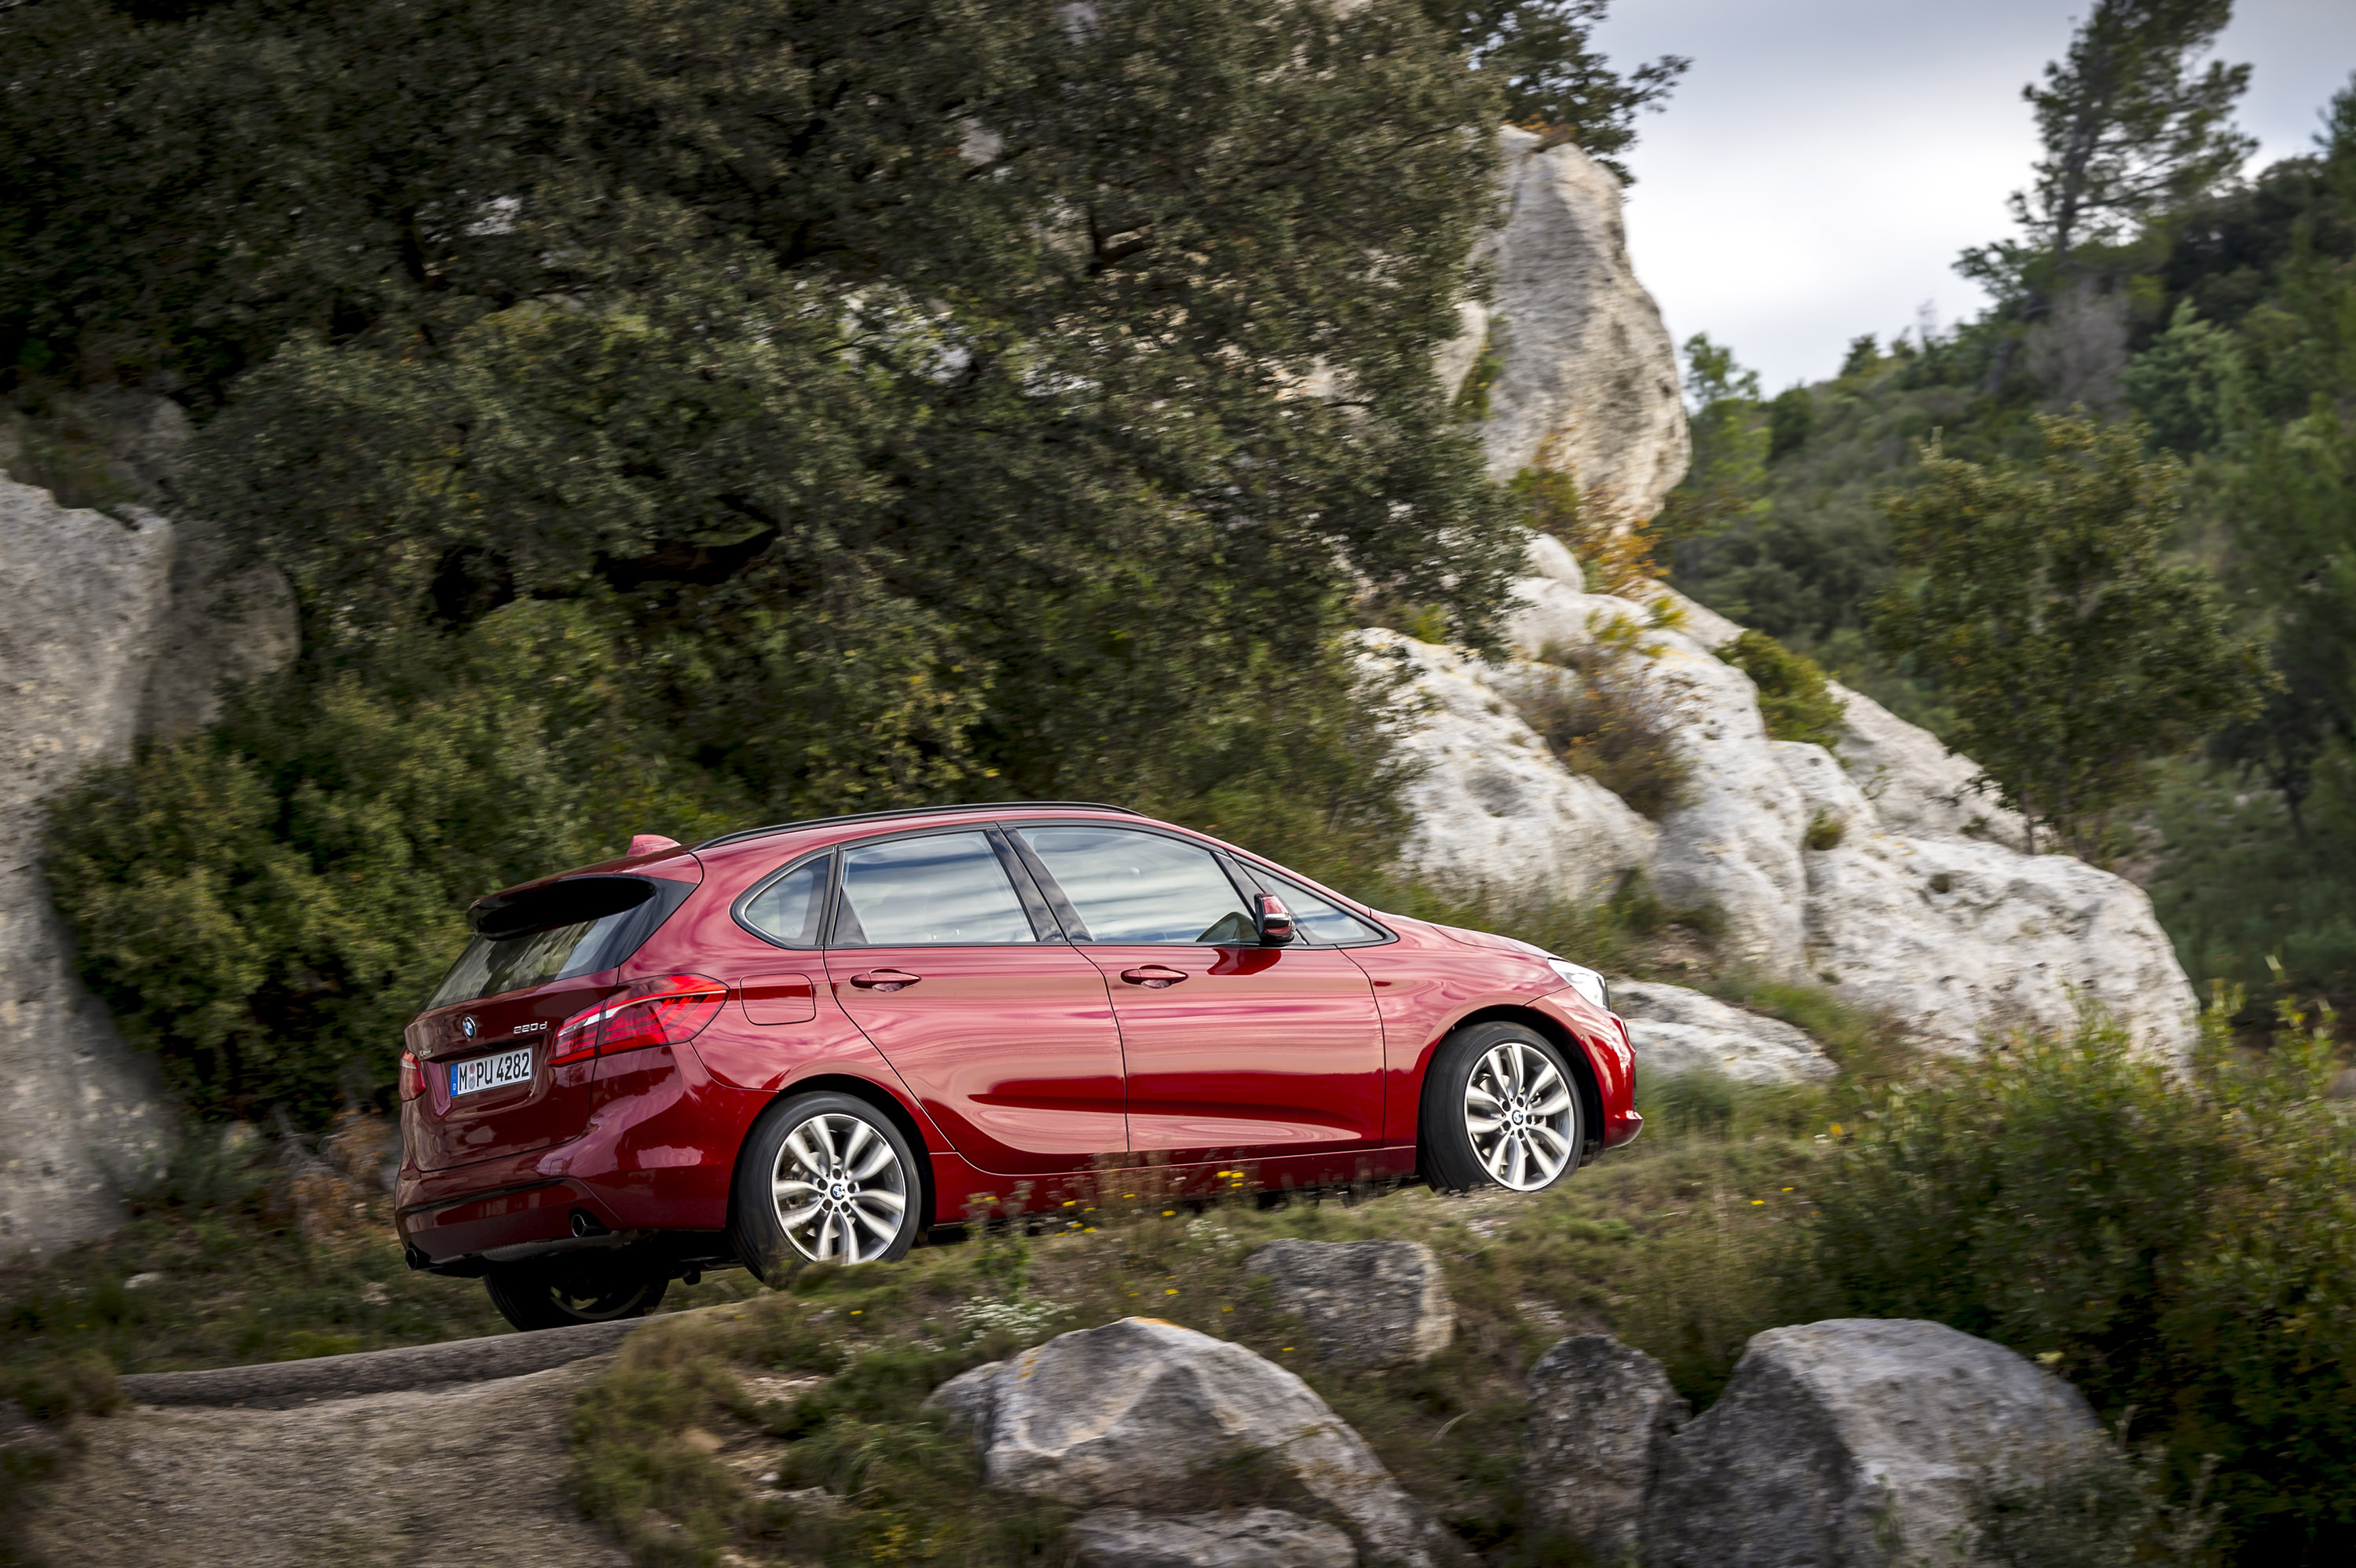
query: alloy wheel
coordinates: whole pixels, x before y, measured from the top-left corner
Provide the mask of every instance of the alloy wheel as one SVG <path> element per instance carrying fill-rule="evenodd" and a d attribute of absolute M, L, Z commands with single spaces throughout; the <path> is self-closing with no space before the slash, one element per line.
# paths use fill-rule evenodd
<path fill-rule="evenodd" d="M 1574 1157 L 1576 1112 L 1571 1089 L 1556 1063 L 1535 1046 L 1511 1040 L 1499 1043 L 1482 1057 L 1468 1078 L 1464 1097 L 1464 1125 L 1474 1154 L 1488 1175 L 1504 1187 L 1516 1190 L 1537 1190 L 1555 1181 Z"/>
<path fill-rule="evenodd" d="M 825 1111 L 798 1125 L 786 1135 L 772 1178 L 772 1196 L 778 1222 L 796 1250 L 810 1261 L 857 1264 L 884 1256 L 899 1231 L 909 1201 L 910 1176 L 888 1139 L 868 1122 L 851 1115 Z"/>

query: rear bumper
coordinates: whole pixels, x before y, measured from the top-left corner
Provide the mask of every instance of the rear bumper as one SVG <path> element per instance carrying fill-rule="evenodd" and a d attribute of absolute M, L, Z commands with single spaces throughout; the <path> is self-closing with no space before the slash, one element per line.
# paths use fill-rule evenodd
<path fill-rule="evenodd" d="M 395 1188 L 396 1226 L 413 1264 L 433 1268 L 476 1260 L 495 1263 L 576 1244 L 598 1245 L 597 1233 L 724 1231 L 735 1156 L 746 1130 L 771 1096 L 714 1083 L 691 1055 L 661 1049 L 631 1053 L 626 1072 L 598 1083 L 599 1102 L 581 1136 L 549 1147 L 438 1170 L 423 1170 L 406 1157 Z"/>

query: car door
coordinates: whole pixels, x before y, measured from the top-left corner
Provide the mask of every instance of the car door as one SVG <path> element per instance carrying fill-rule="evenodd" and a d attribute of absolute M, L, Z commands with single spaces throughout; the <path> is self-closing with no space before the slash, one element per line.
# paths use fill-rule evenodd
<path fill-rule="evenodd" d="M 1122 1051 L 1102 974 L 1066 942 L 1012 850 L 993 829 L 969 827 L 895 836 L 844 846 L 825 958 L 826 980 L 842 1008 L 868 1036 L 961 1155 L 982 1171 L 1007 1175 L 1049 1174 L 1119 1162 L 1126 1145 Z"/>
<path fill-rule="evenodd" d="M 1376 1144 L 1381 1134 L 1383 1036 L 1370 981 L 1343 951 L 1312 945 L 1260 947 L 1245 898 L 1212 849 L 1175 835 L 1090 824 L 1011 826 L 1076 946 L 1102 969 L 1109 986 L 1127 1061 L 1129 1145 L 1141 1156 L 1183 1161 L 1336 1151 Z"/>

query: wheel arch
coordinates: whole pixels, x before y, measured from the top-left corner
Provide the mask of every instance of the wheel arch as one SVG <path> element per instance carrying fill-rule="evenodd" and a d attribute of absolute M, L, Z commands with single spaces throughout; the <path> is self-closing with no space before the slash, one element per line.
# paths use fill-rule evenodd
<path fill-rule="evenodd" d="M 1497 1004 L 1475 1009 L 1455 1020 L 1440 1035 L 1426 1056 L 1427 1070 L 1418 1085 L 1418 1128 L 1422 1126 L 1423 1097 L 1430 1092 L 1430 1061 L 1436 1056 L 1439 1045 L 1462 1029 L 1483 1023 L 1496 1021 L 1510 1022 L 1528 1028 L 1560 1049 L 1570 1068 L 1580 1100 L 1582 1133 L 1579 1167 L 1591 1162 L 1602 1149 L 1604 1106 L 1596 1072 L 1584 1041 L 1558 1020 L 1537 1010 L 1508 1004 Z"/>
<path fill-rule="evenodd" d="M 771 1097 L 747 1125 L 746 1136 L 740 1139 L 729 1187 L 727 1219 L 730 1234 L 735 1233 L 737 1197 L 753 1125 L 776 1105 L 809 1093 L 840 1093 L 867 1103 L 890 1118 L 907 1142 L 917 1168 L 915 1175 L 919 1184 L 920 1224 L 918 1240 L 937 1222 L 935 1214 L 937 1200 L 932 1162 L 924 1132 L 915 1115 L 890 1091 L 869 1080 L 844 1073 L 823 1073 L 788 1083 Z"/>

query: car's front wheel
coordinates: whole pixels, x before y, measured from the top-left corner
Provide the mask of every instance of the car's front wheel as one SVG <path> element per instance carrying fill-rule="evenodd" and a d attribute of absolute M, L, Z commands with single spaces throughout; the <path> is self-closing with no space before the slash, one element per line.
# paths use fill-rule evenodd
<path fill-rule="evenodd" d="M 897 1260 L 906 1254 L 921 1227 L 922 1189 L 915 1153 L 891 1117 L 862 1099 L 838 1093 L 815 1093 L 778 1102 L 755 1121 L 738 1163 L 732 1221 L 739 1258 L 766 1280 L 781 1263 L 799 1261 L 854 1264 Z"/>
<path fill-rule="evenodd" d="M 643 1317 L 659 1305 L 668 1289 L 669 1275 L 622 1254 L 586 1251 L 540 1263 L 498 1266 L 483 1276 L 491 1301 L 512 1326 L 522 1331 Z"/>
<path fill-rule="evenodd" d="M 1581 1099 L 1569 1065 L 1555 1044 L 1522 1024 L 1496 1021 L 1462 1027 L 1440 1043 L 1427 1074 L 1420 1113 L 1420 1150 L 1424 1177 L 1437 1189 L 1463 1191 L 1492 1185 L 1526 1192 L 1546 1189 L 1568 1175 L 1578 1165 L 1585 1136 Z"/>

